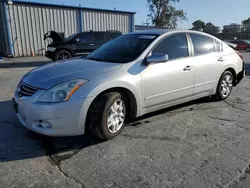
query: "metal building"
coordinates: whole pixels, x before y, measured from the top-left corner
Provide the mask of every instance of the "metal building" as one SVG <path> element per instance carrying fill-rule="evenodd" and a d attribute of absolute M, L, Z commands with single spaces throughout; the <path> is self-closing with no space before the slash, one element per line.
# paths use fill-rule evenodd
<path fill-rule="evenodd" d="M 67 36 L 79 32 L 92 30 L 95 31 L 118 30 L 125 34 L 126 33 L 134 31 L 134 12 L 98 9 L 81 7 L 58 5 L 54 5 L 41 3 L 27 2 L 15 0 L 11 1 L 4 0 L 0 2 L 0 55 L 19 56 L 30 56 L 33 50 L 36 55 L 43 55 L 47 44 L 43 39 L 44 34 L 50 30 L 53 30 L 59 32 L 64 32 L 65 36 Z"/>

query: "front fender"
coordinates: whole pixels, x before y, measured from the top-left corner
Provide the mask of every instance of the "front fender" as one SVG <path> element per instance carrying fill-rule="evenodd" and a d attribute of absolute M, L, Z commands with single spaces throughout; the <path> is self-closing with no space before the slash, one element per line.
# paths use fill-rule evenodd
<path fill-rule="evenodd" d="M 85 126 L 88 110 L 90 107 L 90 106 L 97 96 L 103 92 L 115 88 L 123 88 L 129 90 L 134 96 L 136 100 L 137 105 L 137 109 L 136 116 L 141 116 L 142 114 L 142 109 L 140 93 L 133 85 L 123 81 L 115 81 L 113 82 L 105 83 L 98 86 L 89 92 L 85 91 L 85 101 L 83 104 L 80 115 L 79 122 L 79 126 L 83 128 L 83 130 L 85 130 Z M 84 88 L 83 86 L 82 88 Z"/>
<path fill-rule="evenodd" d="M 137 111 L 136 116 L 138 116 L 142 115 L 142 111 L 141 109 L 142 107 L 141 94 L 140 90 L 136 89 L 135 85 L 129 83 L 124 81 L 114 81 L 112 82 L 104 83 L 93 89 L 88 95 L 88 97 L 90 97 L 94 99 L 101 93 L 114 88 L 123 88 L 129 90 L 134 96 L 136 100 L 137 107 Z M 138 88 L 140 88 L 139 86 Z"/>

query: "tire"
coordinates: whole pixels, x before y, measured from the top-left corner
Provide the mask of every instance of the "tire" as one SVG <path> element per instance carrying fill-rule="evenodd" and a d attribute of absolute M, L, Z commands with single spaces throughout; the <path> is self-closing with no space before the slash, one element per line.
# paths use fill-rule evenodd
<path fill-rule="evenodd" d="M 102 140 L 108 140 L 113 138 L 120 134 L 126 122 L 126 110 L 128 106 L 128 102 L 126 97 L 124 97 L 121 93 L 117 92 L 109 92 L 111 93 L 107 93 L 100 96 L 96 99 L 94 101 L 91 105 L 88 112 L 87 117 L 86 124 L 88 131 L 94 135 L 96 137 Z M 113 111 L 116 108 L 112 108 L 112 107 L 115 103 L 120 105 L 123 104 L 123 111 L 120 107 L 116 109 L 120 109 L 119 112 L 122 111 L 123 114 L 123 121 L 120 121 L 121 117 L 118 115 L 114 115 Z M 112 123 L 118 126 L 113 126 L 111 122 L 115 122 L 116 123 Z M 117 125 L 117 120 L 119 123 Z M 120 114 L 122 113 L 118 113 L 116 114 Z M 110 122 L 109 120 L 110 117 Z"/>
<path fill-rule="evenodd" d="M 58 61 L 70 58 L 72 57 L 72 55 L 69 51 L 65 50 L 61 50 L 57 52 L 55 56 L 55 61 Z"/>
<path fill-rule="evenodd" d="M 215 96 L 215 99 L 218 101 L 224 100 L 229 97 L 232 91 L 234 78 L 232 73 L 229 71 L 225 71 L 222 75 L 218 84 Z"/>
<path fill-rule="evenodd" d="M 248 46 L 246 49 L 246 52 L 250 52 L 250 48 Z"/>

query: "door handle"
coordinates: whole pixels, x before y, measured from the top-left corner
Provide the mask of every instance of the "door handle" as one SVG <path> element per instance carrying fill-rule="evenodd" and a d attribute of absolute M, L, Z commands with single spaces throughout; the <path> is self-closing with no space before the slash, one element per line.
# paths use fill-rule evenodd
<path fill-rule="evenodd" d="M 218 60 L 219 62 L 223 62 L 224 60 L 221 56 Z"/>
<path fill-rule="evenodd" d="M 188 66 L 190 65 L 186 66 L 183 70 L 184 71 L 189 71 L 194 67 L 192 66 Z"/>
<path fill-rule="evenodd" d="M 94 46 L 94 44 L 89 44 L 90 46 Z"/>

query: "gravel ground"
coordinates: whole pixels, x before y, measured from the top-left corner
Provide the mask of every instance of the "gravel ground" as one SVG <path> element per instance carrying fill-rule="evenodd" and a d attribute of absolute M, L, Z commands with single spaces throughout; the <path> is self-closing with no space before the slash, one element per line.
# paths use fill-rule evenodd
<path fill-rule="evenodd" d="M 35 187 L 39 188 L 46 187 L 92 187 L 110 187 L 114 188 L 123 187 L 127 188 L 140 187 L 144 188 L 151 187 L 175 187 L 179 188 L 186 187 L 194 188 L 209 187 L 249 187 L 250 183 L 250 121 L 249 117 L 250 109 L 250 54 L 243 53 L 247 66 L 247 76 L 233 91 L 232 95 L 224 102 L 214 102 L 207 98 L 202 99 L 182 105 L 150 114 L 139 119 L 127 126 L 121 135 L 114 139 L 106 142 L 99 142 L 91 137 L 85 136 L 58 138 L 45 137 L 31 132 L 20 125 L 12 108 L 11 100 L 14 89 L 21 76 L 36 66 L 46 63 L 46 59 L 41 57 L 35 58 L 23 58 L 1 62 L 0 67 L 0 169 L 0 187 Z"/>

